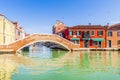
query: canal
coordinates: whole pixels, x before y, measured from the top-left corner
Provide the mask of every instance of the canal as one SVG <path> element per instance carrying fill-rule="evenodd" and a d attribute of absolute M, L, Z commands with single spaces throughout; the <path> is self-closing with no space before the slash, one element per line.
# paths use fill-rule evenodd
<path fill-rule="evenodd" d="M 25 52 L 25 51 L 20 54 L 7 54 L 1 53 L 0 56 L 0 80 L 120 80 L 120 52 L 114 51 L 115 52 L 111 51 L 87 51 L 71 52 L 56 50 L 51 50 L 51 49 L 44 46 L 40 47 L 42 48 L 36 48 L 27 52 Z"/>

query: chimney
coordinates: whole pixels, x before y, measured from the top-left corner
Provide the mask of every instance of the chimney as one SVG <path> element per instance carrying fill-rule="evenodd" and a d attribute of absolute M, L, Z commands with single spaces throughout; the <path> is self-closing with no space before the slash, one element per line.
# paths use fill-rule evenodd
<path fill-rule="evenodd" d="M 89 23 L 89 26 L 91 26 L 91 23 Z"/>
<path fill-rule="evenodd" d="M 109 26 L 109 23 L 107 23 L 107 26 Z"/>

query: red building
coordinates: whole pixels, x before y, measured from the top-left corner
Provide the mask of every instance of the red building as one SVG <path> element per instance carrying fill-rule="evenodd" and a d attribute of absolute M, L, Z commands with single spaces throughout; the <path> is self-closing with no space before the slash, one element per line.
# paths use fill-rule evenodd
<path fill-rule="evenodd" d="M 80 48 L 105 48 L 106 46 L 106 32 L 107 26 L 96 25 L 92 25 L 91 24 L 87 25 L 79 25 L 71 27 L 68 27 L 64 29 L 57 33 L 55 33 L 67 39 L 76 44 L 80 44 Z"/>

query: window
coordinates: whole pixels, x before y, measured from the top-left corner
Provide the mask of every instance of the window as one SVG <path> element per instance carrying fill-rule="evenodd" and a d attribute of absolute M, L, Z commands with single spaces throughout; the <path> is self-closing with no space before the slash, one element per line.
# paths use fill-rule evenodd
<path fill-rule="evenodd" d="M 77 31 L 76 34 L 77 36 L 81 35 L 81 31 Z"/>
<path fill-rule="evenodd" d="M 57 34 L 62 37 L 64 37 L 64 34 L 62 33 Z"/>
<path fill-rule="evenodd" d="M 101 36 L 99 35 L 103 35 L 103 31 L 98 31 L 98 35 Z"/>
<path fill-rule="evenodd" d="M 62 37 L 62 33 L 57 34 Z"/>
<path fill-rule="evenodd" d="M 120 32 L 118 32 L 117 35 L 120 36 Z"/>
<path fill-rule="evenodd" d="M 89 31 L 86 31 L 83 33 L 88 34 L 89 34 Z"/>
<path fill-rule="evenodd" d="M 20 32 L 18 30 L 18 34 L 20 37 Z"/>
<path fill-rule="evenodd" d="M 69 31 L 69 35 L 73 35 L 73 31 Z"/>
<path fill-rule="evenodd" d="M 118 40 L 118 45 L 120 45 L 120 40 Z"/>
<path fill-rule="evenodd" d="M 112 36 L 112 31 L 108 31 L 108 36 Z"/>
<path fill-rule="evenodd" d="M 80 41 L 78 40 L 71 40 L 71 42 L 73 42 L 75 44 L 80 44 Z"/>
<path fill-rule="evenodd" d="M 87 38 L 91 37 L 90 36 L 90 35 L 89 31 L 84 31 L 84 36 L 82 37 Z"/>
<path fill-rule="evenodd" d="M 93 41 L 93 45 L 97 45 L 99 43 L 97 41 Z"/>
<path fill-rule="evenodd" d="M 91 35 L 94 35 L 94 31 L 91 31 Z"/>

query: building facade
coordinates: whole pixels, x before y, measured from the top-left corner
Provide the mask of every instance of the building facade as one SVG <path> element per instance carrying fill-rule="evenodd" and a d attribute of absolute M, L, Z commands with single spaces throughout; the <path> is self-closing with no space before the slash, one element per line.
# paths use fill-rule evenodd
<path fill-rule="evenodd" d="M 53 34 L 56 34 L 76 44 L 79 44 L 80 46 L 80 48 L 104 48 L 109 49 L 109 48 L 113 49 L 117 50 L 115 49 L 120 49 L 120 23 L 111 25 L 108 24 L 104 26 L 98 25 L 90 25 L 92 24 L 86 25 L 80 25 L 69 27 L 68 27 L 64 25 L 59 26 L 58 29 L 58 30 L 56 29 L 54 29 L 58 27 L 57 26 L 54 28 L 53 28 L 54 30 L 52 31 L 56 32 Z M 62 27 L 62 28 L 59 27 L 63 26 Z M 61 30 L 59 31 L 58 31 L 59 29 Z"/>
<path fill-rule="evenodd" d="M 17 40 L 19 40 L 25 38 L 25 33 L 26 35 L 24 28 L 19 26 L 18 22 L 13 22 L 11 21 L 3 15 L 1 13 L 0 15 L 0 45 L 6 45 L 11 43 Z"/>
<path fill-rule="evenodd" d="M 107 48 L 120 48 L 120 22 L 119 24 L 115 24 L 108 27 L 107 32 Z"/>
<path fill-rule="evenodd" d="M 76 44 L 79 44 L 80 46 L 80 48 L 105 48 L 106 46 L 106 29 L 107 27 L 106 26 L 96 25 L 77 25 L 79 26 L 68 27 L 65 29 L 58 33 L 57 34 L 63 37 Z"/>
<path fill-rule="evenodd" d="M 5 45 L 11 43 L 15 41 L 15 27 L 13 23 L 4 16 L 5 15 L 0 14 L 0 45 Z"/>
<path fill-rule="evenodd" d="M 12 22 L 15 26 L 15 32 L 16 40 L 19 40 L 25 38 L 25 33 L 26 35 L 24 28 L 19 26 L 18 22 Z"/>
<path fill-rule="evenodd" d="M 58 20 L 54 26 L 53 24 L 53 28 L 52 33 L 55 34 L 56 34 L 65 29 L 66 29 L 66 25 L 62 22 Z"/>

